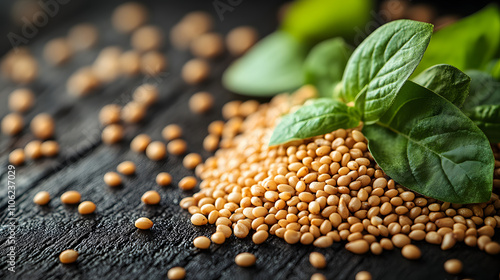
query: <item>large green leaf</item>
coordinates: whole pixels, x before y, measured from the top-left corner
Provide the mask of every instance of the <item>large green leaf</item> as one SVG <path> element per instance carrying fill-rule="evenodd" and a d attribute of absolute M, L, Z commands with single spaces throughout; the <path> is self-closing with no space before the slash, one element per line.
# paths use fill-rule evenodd
<path fill-rule="evenodd" d="M 361 36 L 364 34 L 365 26 L 371 18 L 370 12 L 373 11 L 373 1 L 369 0 L 352 0 L 348 1 L 338 0 L 297 0 L 292 3 L 287 12 L 283 21 L 281 28 L 299 40 L 311 44 L 334 37 L 340 36 L 349 41 L 354 41 L 354 36 Z"/>
<path fill-rule="evenodd" d="M 474 108 L 475 106 L 482 105 L 500 104 L 500 82 L 495 79 L 487 73 L 476 70 L 470 70 L 465 72 L 469 75 L 471 79 L 470 88 L 470 93 L 468 97 L 465 101 L 462 109 L 466 111 Z"/>
<path fill-rule="evenodd" d="M 334 38 L 322 42 L 317 45 L 311 50 L 306 59 L 304 67 L 305 77 L 305 83 L 315 85 L 319 92 L 320 96 L 325 97 L 332 97 L 334 87 L 338 82 L 342 80 L 343 73 L 349 58 L 352 53 L 352 48 L 348 46 L 342 38 Z"/>
<path fill-rule="evenodd" d="M 469 87 L 471 80 L 467 75 L 458 69 L 450 65 L 444 64 L 440 64 L 427 69 L 423 72 L 413 79 L 414 82 L 440 95 L 459 107 L 461 107 L 469 93 Z"/>
<path fill-rule="evenodd" d="M 270 146 L 286 143 L 290 141 L 303 139 L 331 132 L 340 128 L 350 128 L 358 126 L 360 121 L 360 116 L 356 108 L 349 107 L 344 103 L 331 99 L 323 98 L 308 101 L 296 111 L 284 116 L 276 127 L 270 140 Z"/>
<path fill-rule="evenodd" d="M 432 34 L 432 24 L 408 20 L 397 20 L 384 25 L 376 30 L 362 42 L 354 52 L 348 62 L 343 78 L 345 98 L 348 102 L 356 99 L 356 105 L 362 110 L 364 122 L 369 124 L 377 121 L 385 112 L 392 103 L 397 93 L 417 66 L 424 53 Z"/>
<path fill-rule="evenodd" d="M 395 101 L 380 121 L 373 125 L 365 126 L 363 131 L 369 142 L 369 149 L 376 162 L 389 176 L 402 185 L 419 193 L 444 201 L 455 203 L 475 203 L 488 201 L 491 195 L 494 165 L 494 157 L 487 138 L 477 126 L 454 105 L 445 99 L 429 90 L 408 80 L 398 94 Z"/>
<path fill-rule="evenodd" d="M 443 63 L 453 65 L 461 70 L 474 69 L 480 69 L 495 57 L 498 53 L 500 49 L 500 11 L 496 5 L 491 5 L 476 13 L 442 29 L 438 31 L 434 34 L 427 50 L 420 64 L 414 73 L 418 73 L 433 65 Z"/>
<path fill-rule="evenodd" d="M 222 81 L 224 86 L 231 91 L 241 94 L 256 96 L 271 96 L 275 94 L 295 89 L 303 84 L 303 65 L 307 52 L 308 48 L 288 34 L 278 30 L 262 40 L 258 43 L 245 55 L 236 61 L 224 72 Z"/>
<path fill-rule="evenodd" d="M 483 105 L 477 106 L 466 112 L 467 116 L 479 127 L 492 143 L 500 143 L 500 104 L 497 105 Z"/>

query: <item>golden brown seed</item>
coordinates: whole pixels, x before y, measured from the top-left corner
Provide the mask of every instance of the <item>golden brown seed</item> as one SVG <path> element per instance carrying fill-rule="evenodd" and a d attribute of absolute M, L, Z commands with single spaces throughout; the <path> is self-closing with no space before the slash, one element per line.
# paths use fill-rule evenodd
<path fill-rule="evenodd" d="M 316 252 L 312 252 L 309 256 L 309 261 L 313 267 L 320 269 L 322 269 L 326 267 L 326 259 L 324 255 L 320 253 Z"/>
<path fill-rule="evenodd" d="M 33 201 L 35 203 L 39 205 L 45 205 L 49 203 L 50 201 L 50 194 L 46 191 L 40 191 L 34 196 Z"/>
<path fill-rule="evenodd" d="M 153 104 L 157 101 L 158 97 L 158 89 L 155 85 L 149 84 L 143 84 L 136 89 L 133 94 L 133 100 L 137 102 L 144 105 L 149 106 Z"/>
<path fill-rule="evenodd" d="M 38 65 L 37 61 L 34 57 L 29 54 L 24 54 L 16 56 L 13 62 L 8 73 L 11 80 L 16 83 L 27 84 L 32 82 L 38 75 Z"/>
<path fill-rule="evenodd" d="M 41 147 L 42 143 L 42 142 L 38 140 L 35 140 L 30 142 L 25 146 L 24 151 L 26 157 L 32 159 L 37 159 L 41 157 L 42 155 Z"/>
<path fill-rule="evenodd" d="M 485 252 L 492 255 L 496 255 L 500 253 L 500 244 L 496 242 L 492 241 L 492 242 L 487 243 L 484 248 Z"/>
<path fill-rule="evenodd" d="M 60 253 L 59 258 L 60 262 L 64 264 L 68 264 L 76 262 L 77 259 L 79 254 L 78 253 L 77 251 L 70 249 L 66 250 L 64 250 L 64 251 Z"/>
<path fill-rule="evenodd" d="M 122 53 L 119 58 L 120 72 L 128 76 L 132 76 L 136 75 L 140 72 L 141 66 L 141 57 L 140 53 L 134 50 L 130 50 Z"/>
<path fill-rule="evenodd" d="M 174 139 L 180 138 L 182 135 L 182 129 L 179 125 L 175 124 L 171 124 L 166 126 L 165 127 L 162 131 L 162 136 L 165 140 L 170 141 Z"/>
<path fill-rule="evenodd" d="M 329 247 L 333 244 L 333 240 L 331 237 L 327 236 L 322 236 L 318 238 L 313 242 L 314 247 L 315 246 L 321 248 L 325 248 Z"/>
<path fill-rule="evenodd" d="M 135 151 L 136 152 L 144 152 L 149 144 L 151 143 L 151 138 L 146 134 L 139 134 L 132 140 L 130 146 L 131 150 Z"/>
<path fill-rule="evenodd" d="M 193 169 L 197 167 L 202 161 L 202 159 L 200 155 L 196 153 L 190 153 L 184 157 L 183 162 L 184 167 L 188 169 Z"/>
<path fill-rule="evenodd" d="M 153 226 L 153 222 L 149 219 L 145 217 L 141 217 L 135 221 L 135 226 L 139 229 L 143 230 L 147 230 L 151 228 Z"/>
<path fill-rule="evenodd" d="M 120 32 L 125 33 L 129 33 L 136 29 L 147 21 L 148 16 L 148 12 L 145 6 L 137 2 L 128 2 L 117 7 L 113 12 L 111 20 L 114 28 Z"/>
<path fill-rule="evenodd" d="M 225 233 L 219 232 L 215 232 L 211 237 L 211 241 L 216 244 L 222 244 L 224 243 L 226 238 L 224 234 Z"/>
<path fill-rule="evenodd" d="M 52 157 L 56 156 L 59 152 L 59 145 L 56 141 L 50 140 L 42 143 L 40 148 L 41 150 L 42 155 L 48 157 Z"/>
<path fill-rule="evenodd" d="M 263 230 L 260 230 L 256 232 L 252 235 L 252 241 L 256 244 L 261 244 L 266 241 L 269 235 L 267 231 Z"/>
<path fill-rule="evenodd" d="M 363 254 L 369 251 L 369 246 L 368 242 L 362 239 L 361 240 L 357 240 L 353 241 L 350 242 L 345 245 L 345 248 L 349 251 L 356 254 Z"/>
<path fill-rule="evenodd" d="M 33 134 L 38 138 L 44 140 L 49 138 L 53 136 L 55 128 L 54 120 L 53 119 L 49 114 L 45 113 L 40 113 L 42 114 L 39 114 L 33 118 L 30 124 L 30 128 Z"/>
<path fill-rule="evenodd" d="M 103 179 L 106 184 L 111 187 L 115 187 L 121 185 L 122 181 L 121 178 L 118 173 L 114 172 L 108 172 L 104 175 Z"/>
<path fill-rule="evenodd" d="M 225 104 L 222 109 L 222 114 L 225 120 L 226 119 L 230 119 L 239 115 L 239 108 L 242 102 L 238 100 L 233 100 L 235 101 L 231 101 Z"/>
<path fill-rule="evenodd" d="M 456 244 L 456 240 L 453 233 L 451 232 L 444 234 L 442 242 L 441 247 L 442 250 L 446 250 L 450 249 Z"/>
<path fill-rule="evenodd" d="M 79 69 L 74 73 L 70 76 L 67 82 L 67 89 L 69 93 L 79 97 L 86 95 L 90 93 L 94 90 L 98 88 L 100 84 L 100 81 L 95 73 L 92 68 L 88 67 L 84 67 Z"/>
<path fill-rule="evenodd" d="M 91 214 L 92 213 L 96 210 L 96 206 L 93 202 L 89 201 L 84 201 L 80 203 L 78 207 L 78 212 L 83 215 Z"/>
<path fill-rule="evenodd" d="M 211 243 L 210 239 L 204 236 L 198 236 L 200 237 L 196 237 L 193 241 L 193 245 L 197 248 L 202 249 L 207 249 L 209 248 Z"/>
<path fill-rule="evenodd" d="M 319 273 L 315 273 L 311 276 L 310 280 L 327 280 L 327 279 L 323 274 Z"/>
<path fill-rule="evenodd" d="M 227 48 L 230 53 L 235 56 L 239 56 L 245 53 L 249 49 L 257 42 L 258 38 L 257 32 L 254 27 L 248 26 L 242 26 L 233 29 L 227 34 L 226 41 Z"/>
<path fill-rule="evenodd" d="M 113 144 L 118 142 L 122 140 L 124 136 L 124 132 L 122 126 L 118 124 L 110 124 L 103 129 L 101 136 L 102 141 L 106 144 Z"/>
<path fill-rule="evenodd" d="M 208 129 L 209 134 L 217 135 L 218 136 L 222 135 L 223 130 L 224 126 L 224 122 L 220 120 L 216 121 L 214 121 L 209 124 Z"/>
<path fill-rule="evenodd" d="M 168 62 L 166 56 L 161 53 L 157 51 L 150 51 L 146 53 L 141 57 L 140 66 L 140 68 L 143 74 L 147 76 L 156 76 L 158 75 L 168 67 Z"/>
<path fill-rule="evenodd" d="M 132 35 L 131 40 L 131 44 L 134 49 L 138 51 L 143 52 L 155 50 L 161 47 L 163 39 L 162 32 L 158 27 L 149 25 L 151 26 L 144 26 L 137 29 Z"/>
<path fill-rule="evenodd" d="M 395 246 L 399 248 L 401 248 L 411 243 L 411 239 L 407 236 L 403 234 L 397 234 L 392 237 L 392 241 Z"/>
<path fill-rule="evenodd" d="M 181 280 L 185 278 L 186 274 L 186 272 L 184 268 L 180 267 L 174 267 L 168 270 L 167 277 L 169 280 Z"/>
<path fill-rule="evenodd" d="M 253 254 L 244 252 L 246 253 L 242 253 L 238 254 L 235 258 L 235 262 L 238 266 L 245 267 L 249 267 L 254 265 L 256 261 L 256 257 Z"/>
<path fill-rule="evenodd" d="M 75 204 L 79 202 L 80 202 L 81 196 L 79 192 L 75 191 L 71 190 L 73 191 L 68 191 L 62 194 L 60 198 L 62 203 L 67 204 Z"/>
<path fill-rule="evenodd" d="M 191 221 L 193 225 L 199 226 L 206 225 L 208 223 L 208 219 L 203 215 L 199 213 L 195 213 L 195 214 L 191 216 Z"/>
<path fill-rule="evenodd" d="M 203 142 L 203 148 L 207 151 L 212 152 L 216 150 L 218 148 L 219 144 L 219 137 L 215 135 L 211 134 L 210 134 L 206 136 Z"/>
<path fill-rule="evenodd" d="M 192 41 L 193 39 L 198 37 L 203 34 L 211 30 L 213 26 L 213 19 L 211 15 L 205 12 L 200 11 L 196 11 L 190 13 L 183 17 L 181 21 L 171 29 L 170 38 L 172 43 L 176 48 L 181 49 L 186 49 Z"/>
<path fill-rule="evenodd" d="M 169 153 L 176 155 L 181 155 L 185 153 L 187 148 L 187 144 L 184 140 L 180 139 L 177 139 L 173 140 L 167 144 L 167 149 Z"/>
<path fill-rule="evenodd" d="M 2 132 L 3 134 L 12 136 L 17 134 L 22 131 L 24 124 L 24 120 L 23 118 L 20 114 L 16 113 L 10 113 L 5 116 L 2 120 L 1 126 Z"/>
<path fill-rule="evenodd" d="M 46 61 L 53 65 L 59 66 L 63 64 L 68 61 L 71 57 L 73 52 L 70 44 L 68 40 L 64 38 L 55 38 L 46 43 L 43 51 L 43 55 Z"/>
<path fill-rule="evenodd" d="M 144 104 L 136 102 L 137 101 L 131 101 L 124 106 L 121 112 L 121 118 L 124 122 L 129 123 L 137 123 L 142 120 L 145 116 L 146 114 L 147 108 Z"/>
<path fill-rule="evenodd" d="M 206 112 L 210 110 L 213 106 L 214 100 L 213 96 L 208 92 L 198 92 L 191 96 L 189 100 L 189 107 L 192 113 L 201 114 Z"/>
<path fill-rule="evenodd" d="M 152 190 L 145 192 L 141 198 L 141 200 L 144 204 L 151 205 L 155 205 L 159 203 L 161 199 L 161 198 L 160 194 L 156 191 Z"/>
<path fill-rule="evenodd" d="M 201 59 L 192 59 L 183 66 L 181 74 L 184 81 L 189 84 L 198 84 L 206 80 L 210 73 L 210 69 L 209 64 L 205 61 Z"/>
<path fill-rule="evenodd" d="M 33 92 L 29 89 L 25 88 L 21 88 L 14 90 L 9 96 L 8 104 L 10 110 L 21 113 L 25 112 L 32 108 L 35 102 L 35 96 Z"/>
<path fill-rule="evenodd" d="M 202 58 L 208 58 L 206 59 L 214 58 L 220 55 L 224 52 L 224 46 L 223 39 L 221 35 L 216 33 L 205 33 L 194 39 L 191 43 L 190 48 L 193 55 Z"/>
<path fill-rule="evenodd" d="M 156 183 L 161 186 L 166 186 L 171 184 L 172 180 L 172 178 L 170 174 L 166 172 L 160 172 L 156 177 Z"/>
<path fill-rule="evenodd" d="M 370 273 L 366 271 L 361 271 L 357 273 L 355 277 L 355 280 L 372 280 L 372 277 Z"/>
<path fill-rule="evenodd" d="M 19 148 L 12 151 L 9 155 L 9 163 L 10 163 L 16 166 L 19 166 L 23 164 L 25 160 L 25 157 L 24 150 Z"/>
<path fill-rule="evenodd" d="M 166 147 L 164 143 L 159 141 L 153 141 L 147 146 L 146 150 L 146 154 L 149 159 L 156 161 L 164 159 L 167 154 L 167 152 Z"/>
<path fill-rule="evenodd" d="M 178 185 L 180 189 L 185 190 L 189 190 L 193 189 L 196 185 L 197 184 L 197 180 L 195 177 L 191 176 L 186 176 L 188 177 L 185 177 L 180 180 Z"/>
<path fill-rule="evenodd" d="M 88 50 L 89 49 L 96 45 L 99 36 L 97 28 L 93 25 L 88 23 L 83 23 L 74 26 L 69 30 L 68 35 L 68 42 L 73 50 L 78 51 Z"/>
<path fill-rule="evenodd" d="M 131 175 L 135 173 L 136 169 L 136 167 L 134 163 L 130 161 L 124 161 L 117 166 L 117 171 L 122 174 L 127 175 Z"/>
<path fill-rule="evenodd" d="M 412 260 L 420 259 L 421 255 L 421 253 L 420 249 L 416 246 L 412 244 L 408 244 L 404 246 L 401 251 L 402 255 L 406 258 Z"/>
<path fill-rule="evenodd" d="M 107 83 L 114 81 L 118 77 L 121 72 L 120 65 L 120 59 L 122 52 L 122 48 L 115 46 L 110 46 L 101 50 L 91 67 L 91 70 L 95 76 L 100 82 Z"/>
<path fill-rule="evenodd" d="M 461 273 L 462 269 L 463 269 L 463 265 L 461 261 L 457 259 L 449 259 L 451 260 L 447 260 L 444 264 L 444 268 L 447 273 L 455 275 Z"/>

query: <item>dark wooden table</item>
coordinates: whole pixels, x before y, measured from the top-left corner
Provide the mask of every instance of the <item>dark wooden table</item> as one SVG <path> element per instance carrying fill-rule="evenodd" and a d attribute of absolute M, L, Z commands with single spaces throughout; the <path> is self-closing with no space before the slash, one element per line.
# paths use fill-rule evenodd
<path fill-rule="evenodd" d="M 139 133 L 148 133 L 153 139 L 161 140 L 160 130 L 167 124 L 176 123 L 183 127 L 190 151 L 201 153 L 205 160 L 210 154 L 202 150 L 202 142 L 207 133 L 206 128 L 211 121 L 221 119 L 220 109 L 224 103 L 235 98 L 244 99 L 223 89 L 220 83 L 220 74 L 233 59 L 228 55 L 212 62 L 211 80 L 201 86 L 187 86 L 179 77 L 180 68 L 190 57 L 189 53 L 176 50 L 168 45 L 164 48 L 169 60 L 169 70 L 156 78 L 119 79 L 90 96 L 78 99 L 67 94 L 65 84 L 68 77 L 76 69 L 93 61 L 101 47 L 115 44 L 129 50 L 128 36 L 118 34 L 110 27 L 109 16 L 116 2 L 69 3 L 61 8 L 79 12 L 43 29 L 29 44 L 35 55 L 40 58 L 44 43 L 49 39 L 66 34 L 70 26 L 80 22 L 89 21 L 99 26 L 101 38 L 98 49 L 76 55 L 66 66 L 59 68 L 51 67 L 41 60 L 39 77 L 31 86 L 36 93 L 37 104 L 26 116 L 27 121 L 40 112 L 48 112 L 56 118 L 56 138 L 62 147 L 58 158 L 29 161 L 24 165 L 16 168 L 15 231 L 16 273 L 7 272 L 8 233 L 7 162 L 8 153 L 34 139 L 27 128 L 16 138 L 0 137 L 0 206 L 1 211 L 0 252 L 0 279 L 166 279 L 167 270 L 174 266 L 186 267 L 188 279 L 308 279 L 315 272 L 322 272 L 330 279 L 353 279 L 357 271 L 369 270 L 375 279 L 498 279 L 500 270 L 500 257 L 488 255 L 476 249 L 460 244 L 448 251 L 442 251 L 436 246 L 424 243 L 418 243 L 423 253 L 422 260 L 410 261 L 402 258 L 399 250 L 384 252 L 380 257 L 369 254 L 359 256 L 346 251 L 341 244 L 334 244 L 331 248 L 317 249 L 312 246 L 288 245 L 282 240 L 272 236 L 263 245 L 254 245 L 250 238 L 240 239 L 231 236 L 223 245 L 213 245 L 204 251 L 193 248 L 192 241 L 198 235 L 210 236 L 214 231 L 214 226 L 196 227 L 189 222 L 190 215 L 178 206 L 179 200 L 193 193 L 180 191 L 176 186 L 181 177 L 193 174 L 181 166 L 182 157 L 169 155 L 167 159 L 159 162 L 151 162 L 145 155 L 131 152 L 129 146 L 131 138 Z M 224 34 L 235 26 L 249 24 L 257 27 L 261 34 L 267 34 L 276 28 L 276 12 L 281 1 L 244 1 L 230 12 L 224 13 L 224 20 L 218 20 L 212 1 L 199 1 L 194 3 L 158 1 L 151 5 L 151 23 L 159 25 L 166 32 L 187 12 L 195 8 L 209 10 L 216 18 L 216 30 Z M 126 137 L 122 143 L 110 146 L 104 145 L 100 139 L 101 128 L 97 116 L 101 107 L 110 103 L 123 104 L 130 100 L 132 90 L 145 81 L 158 83 L 162 97 L 148 112 L 146 119 L 139 124 L 126 126 Z M 123 187 L 112 189 L 106 186 L 102 180 L 104 173 L 114 170 L 119 162 L 129 159 L 137 164 L 137 175 L 125 178 Z M 68 190 L 78 190 L 82 195 L 82 200 L 91 200 L 97 204 L 97 213 L 87 216 L 78 215 L 76 206 L 62 205 L 58 196 Z M 200 116 L 189 112 L 187 102 L 190 96 L 200 90 L 206 90 L 216 95 L 216 104 L 210 113 Z M 457 277 L 446 275 L 442 264 L 449 258 L 458 258 L 464 262 L 464 272 Z M 257 255 L 257 265 L 251 268 L 240 268 L 233 263 L 235 255 L 247 251 Z M 308 255 L 312 250 L 326 254 L 328 265 L 326 269 L 316 270 L 309 264 Z M 7 114 L 6 96 L 17 86 L 1 79 L 0 98 L 0 118 Z M 162 195 L 162 202 L 156 206 L 146 206 L 139 201 L 142 194 L 152 188 Z M 59 264 L 58 257 L 60 252 L 71 247 L 80 253 L 77 263 L 68 265 Z M 153 180 L 161 170 L 173 174 L 174 183 L 167 187 L 158 187 Z M 150 217 L 156 223 L 150 231 L 137 230 L 132 223 L 140 216 Z M 34 195 L 41 190 L 49 191 L 52 199 L 48 206 L 39 207 L 32 202 Z"/>

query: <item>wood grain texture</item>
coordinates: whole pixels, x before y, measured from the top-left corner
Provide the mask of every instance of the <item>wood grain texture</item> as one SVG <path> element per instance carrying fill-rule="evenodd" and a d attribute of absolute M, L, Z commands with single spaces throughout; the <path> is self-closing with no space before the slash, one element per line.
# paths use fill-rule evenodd
<path fill-rule="evenodd" d="M 204 251 L 192 247 L 192 240 L 199 235 L 210 236 L 214 231 L 214 226 L 196 227 L 189 222 L 190 215 L 178 206 L 179 200 L 192 193 L 179 190 L 176 185 L 183 176 L 194 174 L 182 167 L 182 157 L 170 155 L 164 161 L 152 162 L 143 155 L 130 151 L 128 146 L 132 137 L 140 133 L 148 133 L 153 139 L 161 140 L 160 130 L 167 124 L 176 123 L 183 127 L 190 152 L 200 152 L 205 160 L 210 154 L 202 150 L 202 142 L 207 133 L 206 128 L 211 121 L 221 119 L 220 109 L 224 103 L 235 98 L 245 99 L 225 91 L 220 84 L 220 75 L 232 58 L 228 55 L 212 62 L 211 81 L 199 86 L 187 86 L 179 78 L 180 68 L 191 56 L 166 45 L 164 50 L 169 60 L 169 70 L 156 79 L 145 79 L 159 84 L 161 95 L 159 102 L 149 109 L 145 120 L 139 124 L 126 126 L 126 139 L 120 144 L 106 146 L 100 140 L 101 128 L 96 117 L 101 107 L 112 102 L 123 104 L 130 100 L 132 91 L 144 81 L 144 77 L 129 79 L 121 78 L 87 97 L 78 99 L 67 94 L 65 84 L 68 77 L 80 66 L 90 64 L 97 55 L 99 48 L 76 55 L 70 63 L 60 68 L 54 68 L 41 61 L 41 77 L 32 85 L 37 97 L 36 107 L 25 116 L 27 121 L 40 112 L 48 112 L 56 118 L 56 138 L 62 147 L 58 158 L 37 160 L 16 168 L 16 246 L 17 260 L 15 273 L 8 272 L 6 262 L 8 229 L 7 196 L 7 155 L 12 149 L 22 147 L 33 138 L 26 127 L 21 136 L 13 138 L 0 136 L 1 191 L 0 196 L 0 279 L 166 279 L 167 270 L 174 266 L 184 266 L 187 271 L 187 279 L 309 279 L 314 272 L 322 272 L 330 279 L 353 279 L 357 271 L 369 270 L 375 279 L 459 279 L 446 274 L 442 265 L 448 258 L 459 258 L 466 264 L 460 278 L 498 279 L 500 270 L 500 257 L 488 255 L 476 249 L 460 244 L 448 251 L 442 251 L 436 246 L 421 242 L 417 243 L 424 253 L 420 261 L 410 261 L 401 257 L 400 250 L 385 252 L 380 256 L 369 254 L 359 256 L 346 251 L 341 244 L 334 244 L 331 248 L 319 249 L 309 246 L 287 244 L 274 236 L 261 245 L 254 245 L 249 237 L 242 240 L 232 237 L 224 245 L 213 245 Z M 29 42 L 34 54 L 40 58 L 44 43 L 51 38 L 65 34 L 70 26 L 87 20 L 98 25 L 101 33 L 99 47 L 118 45 L 129 50 L 128 37 L 114 32 L 109 26 L 109 15 L 116 2 L 107 2 L 98 7 L 95 1 L 71 18 L 48 27 Z M 275 14 L 280 1 L 243 1 L 234 11 L 225 13 L 225 21 L 217 21 L 216 30 L 224 34 L 233 27 L 244 24 L 255 25 L 262 34 L 267 34 L 276 28 Z M 165 32 L 189 10 L 204 9 L 216 15 L 211 1 L 198 1 L 194 7 L 182 1 L 155 1 L 151 23 L 161 26 Z M 112 189 L 104 185 L 102 177 L 126 159 L 137 163 L 137 175 L 125 177 L 123 187 Z M 206 90 L 216 95 L 216 103 L 212 111 L 204 115 L 194 115 L 189 112 L 187 102 L 190 96 L 200 90 Z M 75 206 L 62 205 L 58 196 L 68 190 L 78 190 L 82 195 L 82 200 L 90 200 L 97 204 L 96 214 L 80 216 Z M 246 251 L 254 253 L 257 257 L 257 264 L 250 268 L 239 268 L 233 261 L 236 254 Z M 328 265 L 326 269 L 316 270 L 309 264 L 308 255 L 312 250 L 326 254 Z M 0 98 L 0 118 L 7 114 L 6 97 L 16 86 L 1 79 Z M 68 265 L 59 264 L 58 257 L 60 252 L 71 247 L 80 253 L 77 263 Z M 142 193 L 154 189 L 162 195 L 162 202 L 156 206 L 144 206 L 140 200 Z M 48 206 L 39 207 L 32 202 L 34 195 L 41 190 L 48 190 L 53 198 Z M 165 187 L 158 187 L 153 179 L 161 170 L 173 174 L 173 185 Z M 140 216 L 149 217 L 156 224 L 150 231 L 142 231 L 135 228 L 133 222 Z"/>

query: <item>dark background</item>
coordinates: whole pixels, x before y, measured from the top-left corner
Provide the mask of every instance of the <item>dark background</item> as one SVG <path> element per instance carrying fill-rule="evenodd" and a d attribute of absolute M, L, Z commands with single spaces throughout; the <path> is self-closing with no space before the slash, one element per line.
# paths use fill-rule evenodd
<path fill-rule="evenodd" d="M 129 36 L 116 33 L 110 26 L 109 18 L 113 9 L 121 1 L 71 0 L 68 4 L 61 5 L 59 13 L 30 40 L 29 45 L 34 55 L 39 58 L 45 42 L 53 38 L 65 35 L 70 27 L 81 22 L 90 22 L 99 26 L 100 38 L 98 46 L 90 51 L 78 54 L 65 66 L 58 68 L 51 67 L 40 58 L 40 76 L 30 87 L 36 92 L 37 104 L 25 117 L 26 123 L 38 113 L 47 112 L 53 115 L 56 121 L 56 138 L 62 148 L 58 158 L 29 161 L 24 165 L 16 168 L 16 216 L 18 226 L 16 232 L 16 273 L 8 273 L 6 260 L 7 248 L 7 174 L 6 170 L 8 153 L 34 139 L 26 127 L 21 135 L 13 138 L 0 135 L 0 203 L 2 227 L 0 233 L 0 279 L 165 279 L 168 269 L 174 266 L 186 267 L 188 279 L 307 279 L 315 272 L 321 272 L 331 279 L 354 279 L 354 275 L 361 270 L 370 271 L 375 279 L 459 279 L 463 278 L 486 279 L 498 279 L 500 270 L 500 257 L 488 255 L 478 249 L 459 244 L 449 251 L 442 251 L 436 246 L 421 242 L 417 242 L 423 253 L 422 260 L 410 261 L 402 258 L 399 250 L 384 252 L 380 257 L 369 254 L 358 256 L 346 251 L 341 244 L 334 244 L 331 248 L 319 249 L 309 246 L 287 244 L 282 240 L 272 236 L 263 245 L 254 245 L 249 237 L 241 240 L 231 236 L 223 245 L 212 245 L 209 250 L 202 251 L 192 247 L 192 240 L 199 235 L 211 236 L 215 227 L 195 227 L 189 221 L 190 214 L 178 206 L 179 200 L 193 193 L 180 191 L 176 186 L 181 177 L 193 174 L 182 167 L 182 157 L 170 155 L 164 161 L 152 162 L 143 155 L 131 152 L 128 147 L 131 138 L 139 133 L 147 133 L 155 140 L 161 140 L 160 131 L 166 124 L 177 123 L 183 127 L 190 151 L 201 153 L 205 160 L 210 154 L 202 150 L 202 142 L 207 133 L 206 128 L 211 121 L 221 119 L 220 109 L 225 102 L 234 99 L 246 99 L 222 89 L 219 76 L 233 59 L 227 54 L 211 63 L 212 69 L 211 80 L 199 86 L 187 86 L 179 77 L 181 67 L 192 55 L 173 49 L 168 43 L 168 30 L 188 11 L 202 9 L 214 14 L 217 32 L 225 34 L 232 28 L 241 25 L 254 25 L 263 36 L 273 31 L 277 25 L 276 13 L 283 1 L 244 0 L 231 12 L 225 12 L 223 21 L 218 20 L 212 1 L 144 1 L 150 9 L 150 23 L 157 25 L 165 31 L 166 45 L 163 50 L 167 55 L 170 67 L 156 79 L 140 77 L 129 79 L 121 78 L 88 97 L 78 99 L 67 94 L 65 84 L 68 77 L 81 66 L 91 64 L 103 46 L 118 45 L 130 50 Z M 97 115 L 101 107 L 110 103 L 125 104 L 130 98 L 132 91 L 145 81 L 159 83 L 161 97 L 158 103 L 151 107 L 145 120 L 137 125 L 126 125 L 126 137 L 121 144 L 106 146 L 100 140 L 100 128 Z M 122 188 L 111 189 L 103 184 L 102 176 L 124 160 L 133 160 L 137 165 L 137 175 L 125 178 Z M 200 116 L 189 113 L 187 102 L 191 94 L 201 90 L 210 91 L 216 98 L 214 109 L 208 114 Z M 60 204 L 59 195 L 68 190 L 77 190 L 82 193 L 82 200 L 91 200 L 97 204 L 97 213 L 87 216 L 78 215 L 77 206 L 68 206 Z M 0 54 L 11 48 L 5 34 L 19 31 L 9 16 L 11 1 L 2 1 L 0 5 Z M 446 5 L 436 2 L 441 14 L 469 14 L 479 9 L 490 1 L 454 1 L 452 5 Z M 256 266 L 251 268 L 240 268 L 234 264 L 234 256 L 243 251 L 253 252 L 258 258 Z M 0 118 L 8 113 L 6 102 L 8 94 L 18 87 L 2 78 L 0 82 Z M 456 277 L 448 275 L 443 271 L 443 263 L 449 258 L 458 258 L 464 262 L 464 272 Z M 309 264 L 308 255 L 312 250 L 326 254 L 328 265 L 326 269 L 316 270 Z M 144 206 L 139 199 L 144 192 L 152 189 L 159 191 L 163 199 L 158 206 Z M 71 247 L 81 253 L 77 263 L 68 265 L 59 264 L 58 257 L 60 252 Z M 153 180 L 161 170 L 173 174 L 174 182 L 170 187 L 158 187 Z M 42 190 L 50 191 L 52 199 L 48 206 L 40 207 L 32 202 L 33 195 Z M 156 225 L 149 231 L 139 231 L 132 224 L 140 216 L 150 217 Z"/>

